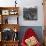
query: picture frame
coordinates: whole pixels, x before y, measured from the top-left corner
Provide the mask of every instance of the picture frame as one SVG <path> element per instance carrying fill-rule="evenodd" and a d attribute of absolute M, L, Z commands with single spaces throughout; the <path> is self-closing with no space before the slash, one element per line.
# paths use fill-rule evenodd
<path fill-rule="evenodd" d="M 23 16 L 24 20 L 37 20 L 38 19 L 37 16 L 37 8 L 23 8 Z"/>
<path fill-rule="evenodd" d="M 2 10 L 2 15 L 9 15 L 9 10 Z"/>

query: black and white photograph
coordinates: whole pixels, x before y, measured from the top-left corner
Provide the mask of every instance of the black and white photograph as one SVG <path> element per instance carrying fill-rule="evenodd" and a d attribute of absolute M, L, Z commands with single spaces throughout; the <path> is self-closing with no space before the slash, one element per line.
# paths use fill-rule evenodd
<path fill-rule="evenodd" d="M 23 8 L 23 16 L 24 20 L 37 20 L 38 19 L 37 16 L 37 8 Z"/>

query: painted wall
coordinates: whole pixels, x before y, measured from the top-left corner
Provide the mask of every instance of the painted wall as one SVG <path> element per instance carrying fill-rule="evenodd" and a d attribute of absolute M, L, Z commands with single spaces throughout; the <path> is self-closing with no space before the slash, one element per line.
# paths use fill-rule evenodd
<path fill-rule="evenodd" d="M 17 0 L 17 4 L 18 2 L 17 6 L 21 7 L 19 9 L 19 16 L 20 14 L 19 18 L 19 22 L 20 26 L 43 26 L 44 22 L 43 24 L 43 19 L 44 15 L 43 17 L 43 11 L 42 0 L 35 0 L 37 1 L 33 0 L 23 0 L 25 1 L 21 0 Z M 25 7 L 29 8 L 30 7 L 37 7 L 38 13 L 38 20 L 36 21 L 25 21 L 23 18 L 23 8 Z M 14 1 L 16 0 L 0 0 L 0 6 L 2 7 L 6 6 L 5 7 L 15 6 L 15 5 Z"/>
<path fill-rule="evenodd" d="M 15 3 L 13 2 L 16 0 L 0 0 L 0 6 L 3 7 L 7 7 L 14 6 Z"/>
<path fill-rule="evenodd" d="M 43 37 L 42 30 L 42 26 L 21 26 L 20 29 L 19 35 L 20 43 L 22 39 L 24 35 L 24 34 L 27 30 L 28 28 L 32 28 L 35 33 L 36 33 L 38 38 L 41 43 L 43 43 Z"/>
<path fill-rule="evenodd" d="M 42 0 L 35 0 L 37 1 L 33 0 L 29 1 L 31 0 L 26 0 L 22 3 L 24 4 L 20 4 L 23 5 L 21 9 L 19 10 L 21 10 L 20 14 L 20 19 L 19 17 L 20 23 L 19 24 L 23 26 L 43 26 L 43 19 L 44 15 L 43 17 L 43 11 Z M 23 10 L 22 10 L 24 7 L 28 7 L 26 8 L 33 7 L 37 7 L 38 13 L 38 20 L 36 21 L 25 21 L 23 18 Z"/>

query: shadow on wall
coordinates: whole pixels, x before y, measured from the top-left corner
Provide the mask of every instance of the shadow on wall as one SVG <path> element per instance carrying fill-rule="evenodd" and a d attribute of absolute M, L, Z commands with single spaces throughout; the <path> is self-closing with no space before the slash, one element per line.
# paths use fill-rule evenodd
<path fill-rule="evenodd" d="M 19 33 L 19 37 L 20 43 L 22 39 L 26 30 L 29 28 L 31 28 L 35 31 L 40 42 L 43 43 L 43 35 L 42 31 L 43 33 L 42 26 L 21 26 L 20 29 Z"/>

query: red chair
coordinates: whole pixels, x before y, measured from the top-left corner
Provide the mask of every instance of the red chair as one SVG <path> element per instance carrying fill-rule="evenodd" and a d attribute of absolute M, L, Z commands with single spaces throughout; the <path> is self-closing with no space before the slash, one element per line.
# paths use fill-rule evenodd
<path fill-rule="evenodd" d="M 34 29 L 31 28 L 27 29 L 27 31 L 25 33 L 23 38 L 22 39 L 21 46 L 27 46 L 25 42 L 25 39 L 29 39 L 27 38 L 34 36 L 37 40 L 37 36 L 36 33 L 32 30 Z M 40 42 L 38 41 L 36 45 L 34 46 L 41 46 Z"/>

